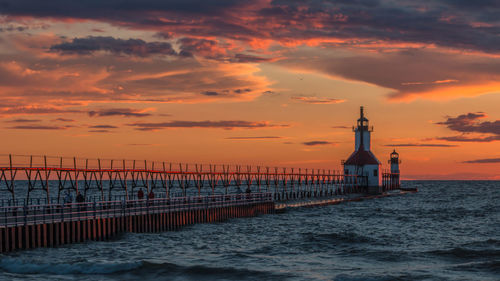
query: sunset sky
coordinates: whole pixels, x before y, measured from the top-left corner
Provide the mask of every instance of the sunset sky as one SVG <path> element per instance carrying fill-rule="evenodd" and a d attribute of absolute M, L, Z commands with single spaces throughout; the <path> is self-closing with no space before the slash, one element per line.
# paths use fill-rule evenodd
<path fill-rule="evenodd" d="M 173 0 L 94 0 L 80 1 L 0 0 L 0 127 L 3 145 L 0 154 L 28 154 L 98 158 L 139 159 L 196 163 L 224 163 L 331 169 L 340 169 L 340 161 L 347 158 L 354 148 L 352 127 L 359 115 L 359 106 L 363 106 L 374 130 L 372 137 L 372 150 L 386 167 L 390 152 L 395 148 L 400 153 L 402 177 L 406 179 L 500 179 L 500 2 L 496 0 L 473 1 L 463 0 L 409 1 L 379 0 L 299 1 Z"/>

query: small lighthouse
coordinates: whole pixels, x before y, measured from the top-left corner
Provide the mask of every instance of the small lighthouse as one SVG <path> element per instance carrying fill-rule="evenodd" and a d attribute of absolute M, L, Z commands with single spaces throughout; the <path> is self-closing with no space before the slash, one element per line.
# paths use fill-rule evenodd
<path fill-rule="evenodd" d="M 399 166 L 400 162 L 399 158 L 399 154 L 394 149 L 392 153 L 390 154 L 390 158 L 389 162 L 391 165 L 391 173 L 395 173 L 399 174 L 400 173 Z"/>
<path fill-rule="evenodd" d="M 352 127 L 355 134 L 355 150 L 345 162 L 343 162 L 345 175 L 356 175 L 364 177 L 364 182 L 368 187 L 368 192 L 378 193 L 381 185 L 380 168 L 381 164 L 380 162 L 371 151 L 371 143 L 370 136 L 373 129 L 369 127 L 369 120 L 364 115 L 364 111 L 363 107 L 360 107 L 360 117 L 357 121 L 357 127 Z"/>
<path fill-rule="evenodd" d="M 394 149 L 392 153 L 391 152 L 390 157 L 389 164 L 390 162 L 391 181 L 391 185 L 399 187 L 400 185 L 400 179 L 399 175 L 400 175 L 399 165 L 401 162 L 399 159 L 399 155 Z"/>

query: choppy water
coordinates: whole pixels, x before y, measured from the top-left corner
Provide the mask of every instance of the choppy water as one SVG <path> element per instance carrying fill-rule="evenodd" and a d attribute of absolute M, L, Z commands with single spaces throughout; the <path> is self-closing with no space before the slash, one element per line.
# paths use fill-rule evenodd
<path fill-rule="evenodd" d="M 84 243 L 55 248 L 16 252 L 1 256 L 0 265 L 0 278 L 8 280 L 146 280 L 150 279 L 161 280 L 500 280 L 500 182 L 454 181 L 405 182 L 404 185 L 419 185 L 419 193 L 321 207 L 293 209 L 281 214 L 231 220 L 223 223 L 189 226 L 180 231 L 155 234 L 140 234 L 128 233 L 113 241 Z"/>

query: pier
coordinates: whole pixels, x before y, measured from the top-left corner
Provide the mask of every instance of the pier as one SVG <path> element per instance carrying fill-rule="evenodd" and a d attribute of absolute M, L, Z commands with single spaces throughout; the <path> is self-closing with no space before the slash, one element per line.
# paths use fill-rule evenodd
<path fill-rule="evenodd" d="M 162 162 L 65 158 L 61 157 L 4 155 L 0 173 L 0 252 L 41 247 L 54 247 L 65 244 L 94 240 L 98 241 L 110 239 L 123 232 L 153 232 L 177 230 L 187 225 L 225 221 L 229 219 L 254 216 L 273 213 L 287 202 L 335 202 L 348 195 L 362 195 L 366 193 L 366 178 L 358 175 L 345 175 L 341 171 L 228 165 L 175 164 Z M 394 184 L 387 184 L 383 190 L 397 189 Z M 76 194 L 81 194 L 84 202 L 75 202 Z M 138 198 L 138 190 L 143 190 L 145 198 Z M 66 199 L 69 194 L 71 202 Z"/>

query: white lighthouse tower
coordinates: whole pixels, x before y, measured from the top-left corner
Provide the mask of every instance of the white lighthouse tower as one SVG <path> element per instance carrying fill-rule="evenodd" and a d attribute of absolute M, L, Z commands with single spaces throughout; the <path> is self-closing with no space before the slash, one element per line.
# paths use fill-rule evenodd
<path fill-rule="evenodd" d="M 371 146 L 370 141 L 370 135 L 373 130 L 374 129 L 369 127 L 369 121 L 364 115 L 363 107 L 360 107 L 360 117 L 357 121 L 357 127 L 353 128 L 354 133 L 355 131 L 355 150 L 343 164 L 344 166 L 344 175 L 354 175 L 363 176 L 366 182 L 365 183 L 368 187 L 368 191 L 376 193 L 380 192 L 381 181 L 380 170 L 381 163 L 370 150 Z"/>
<path fill-rule="evenodd" d="M 372 131 L 373 131 L 373 125 L 370 129 L 368 120 L 364 115 L 364 110 L 362 106 L 360 108 L 360 117 L 357 121 L 357 127 L 353 126 L 353 130 L 355 133 L 355 151 L 359 150 L 361 144 L 363 144 L 365 150 L 370 151 L 371 149 L 371 140 L 370 136 Z"/>

